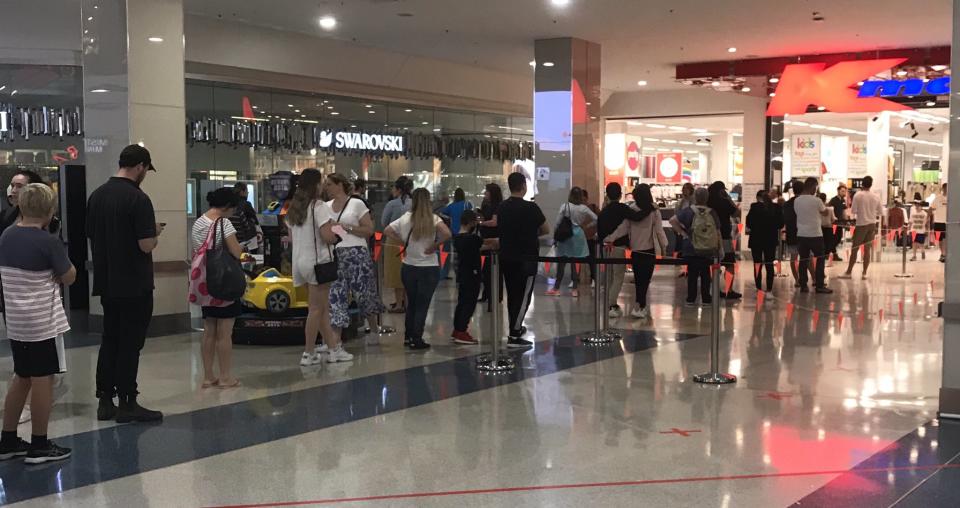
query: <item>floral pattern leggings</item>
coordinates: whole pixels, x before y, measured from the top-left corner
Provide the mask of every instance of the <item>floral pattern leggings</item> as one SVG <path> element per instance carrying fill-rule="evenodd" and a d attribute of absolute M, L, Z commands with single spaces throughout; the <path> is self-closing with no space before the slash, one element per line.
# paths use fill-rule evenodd
<path fill-rule="evenodd" d="M 336 249 L 338 261 L 338 279 L 332 283 L 330 291 L 330 312 L 332 325 L 342 329 L 351 324 L 348 309 L 352 297 L 357 304 L 362 318 L 383 312 L 383 306 L 379 295 L 377 291 L 376 272 L 371 255 L 366 247 L 345 247 Z"/>

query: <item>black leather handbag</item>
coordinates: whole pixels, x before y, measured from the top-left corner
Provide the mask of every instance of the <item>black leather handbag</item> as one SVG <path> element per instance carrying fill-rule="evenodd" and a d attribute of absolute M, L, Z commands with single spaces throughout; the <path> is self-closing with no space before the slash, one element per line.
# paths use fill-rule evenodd
<path fill-rule="evenodd" d="M 217 233 L 213 234 L 213 244 L 206 253 L 206 280 L 208 292 L 212 297 L 226 301 L 232 301 L 241 299 L 246 291 L 247 281 L 239 259 L 233 256 L 226 247 L 223 221 L 226 219 L 220 218 L 211 227 L 220 228 L 220 245 L 217 244 Z"/>
<path fill-rule="evenodd" d="M 319 262 L 319 250 L 317 246 L 317 229 L 315 213 L 315 206 L 312 202 L 311 207 L 311 214 L 313 218 L 313 226 L 314 244 L 316 251 L 316 263 L 314 266 L 314 271 L 317 284 L 325 284 L 333 282 L 338 279 L 338 262 L 336 250 L 331 248 L 327 243 L 327 249 L 330 256 L 330 261 L 322 263 Z"/>

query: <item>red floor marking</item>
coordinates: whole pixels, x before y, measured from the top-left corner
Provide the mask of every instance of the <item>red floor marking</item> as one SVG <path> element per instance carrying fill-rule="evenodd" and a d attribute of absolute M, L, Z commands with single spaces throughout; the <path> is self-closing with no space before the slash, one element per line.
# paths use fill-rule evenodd
<path fill-rule="evenodd" d="M 702 430 L 684 430 L 676 428 L 673 428 L 669 431 L 664 431 L 659 434 L 676 434 L 685 437 L 690 437 L 691 433 L 700 433 Z"/>
<path fill-rule="evenodd" d="M 776 400 L 783 400 L 792 397 L 793 395 L 792 393 L 776 392 L 769 392 L 762 395 L 757 396 L 757 398 L 766 398 Z"/>
<path fill-rule="evenodd" d="M 960 464 L 938 464 L 936 465 L 891 467 L 887 468 L 871 468 L 844 470 L 804 471 L 796 472 L 772 473 L 703 477 L 693 477 L 593 483 L 548 485 L 431 492 L 413 493 L 347 498 L 338 498 L 253 504 L 216 506 L 207 508 L 256 508 L 306 506 L 342 503 L 378 501 L 405 499 L 487 494 L 573 489 L 617 487 L 704 482 L 819 476 L 853 474 L 858 475 L 902 471 L 916 471 L 960 468 Z"/>

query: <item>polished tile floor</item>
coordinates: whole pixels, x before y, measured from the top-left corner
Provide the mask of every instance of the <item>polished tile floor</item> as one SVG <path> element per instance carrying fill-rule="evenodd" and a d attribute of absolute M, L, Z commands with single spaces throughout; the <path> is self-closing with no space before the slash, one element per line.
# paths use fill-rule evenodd
<path fill-rule="evenodd" d="M 70 461 L 30 469 L 15 461 L 0 463 L 0 502 L 29 506 L 316 506 L 644 506 L 957 506 L 960 502 L 960 426 L 935 420 L 941 367 L 942 322 L 934 316 L 943 292 L 943 266 L 934 259 L 911 264 L 914 279 L 894 279 L 900 265 L 890 252 L 865 281 L 831 280 L 834 296 L 796 294 L 791 279 L 782 278 L 760 306 L 751 284 L 738 279 L 746 299 L 722 306 L 721 370 L 739 376 L 737 384 L 718 388 L 693 383 L 691 377 L 708 369 L 710 309 L 682 307 L 685 286 L 674 267 L 659 267 L 653 280 L 651 319 L 616 319 L 625 337 L 609 345 L 585 345 L 579 337 L 593 327 L 591 290 L 583 290 L 580 298 L 543 296 L 542 280 L 526 323 L 537 344 L 532 350 L 511 353 L 518 365 L 511 374 L 479 375 L 473 365 L 481 349 L 448 343 L 456 288 L 445 282 L 436 296 L 427 325 L 435 347 L 426 353 L 405 353 L 398 334 L 372 345 L 360 340 L 347 345 L 358 357 L 350 364 L 300 368 L 298 347 L 236 346 L 235 363 L 244 386 L 235 390 L 201 390 L 198 335 L 151 338 L 143 354 L 140 377 L 143 404 L 166 411 L 166 422 L 157 426 L 122 426 L 94 421 L 93 379 L 97 348 L 80 341 L 68 351 L 69 373 L 64 377 L 50 435 L 76 450 Z M 8 379 L 12 366 L 6 349 L 0 355 L 0 377 Z M 488 321 L 481 317 L 479 337 L 491 337 Z M 632 301 L 633 290 L 625 284 L 621 302 Z M 400 326 L 399 315 L 386 319 Z"/>

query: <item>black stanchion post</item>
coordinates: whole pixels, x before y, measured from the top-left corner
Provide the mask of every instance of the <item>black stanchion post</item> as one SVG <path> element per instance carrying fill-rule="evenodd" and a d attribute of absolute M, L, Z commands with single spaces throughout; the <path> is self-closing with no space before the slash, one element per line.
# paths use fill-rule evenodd
<path fill-rule="evenodd" d="M 503 304 L 500 297 L 500 265 L 499 256 L 496 251 L 490 251 L 488 261 L 491 265 L 491 286 L 489 290 L 489 295 L 491 306 L 491 329 L 490 334 L 491 350 L 490 354 L 482 356 L 477 360 L 477 367 L 480 371 L 495 373 L 503 373 L 512 370 L 515 365 L 512 359 L 508 356 L 501 356 L 500 351 L 503 330 L 501 317 Z"/>
<path fill-rule="evenodd" d="M 715 269 L 712 279 L 711 335 L 710 372 L 693 376 L 694 381 L 698 383 L 719 385 L 735 383 L 737 380 L 736 376 L 719 372 L 719 355 L 720 349 L 719 345 L 720 337 L 720 305 L 721 279 L 723 272 L 718 258 L 714 263 Z"/>
<path fill-rule="evenodd" d="M 611 305 L 610 298 L 610 290 L 613 285 L 613 265 L 603 263 L 597 268 L 602 270 L 603 275 L 602 312 L 603 329 L 602 333 L 612 340 L 618 340 L 622 338 L 622 333 L 618 330 L 611 327 L 609 314 Z M 611 252 L 615 247 L 611 247 L 608 249 L 600 249 L 604 254 L 602 259 L 606 259 L 606 253 Z"/>
<path fill-rule="evenodd" d="M 907 272 L 907 254 L 909 249 L 906 241 L 908 232 L 906 223 L 902 228 L 901 236 L 902 252 L 902 266 L 901 273 L 893 275 L 895 278 L 899 278 L 903 279 L 907 278 L 911 278 L 914 276 Z"/>
<path fill-rule="evenodd" d="M 602 316 L 606 312 L 601 308 L 603 305 L 603 300 L 600 293 L 602 289 L 600 282 L 602 278 L 598 276 L 595 285 L 593 306 L 594 308 L 594 331 L 583 338 L 584 342 L 591 344 L 599 344 L 611 342 L 614 339 L 603 331 L 604 325 Z M 596 265 L 602 256 L 601 251 L 602 245 L 598 242 L 595 247 L 594 252 L 594 259 L 590 262 Z"/>

